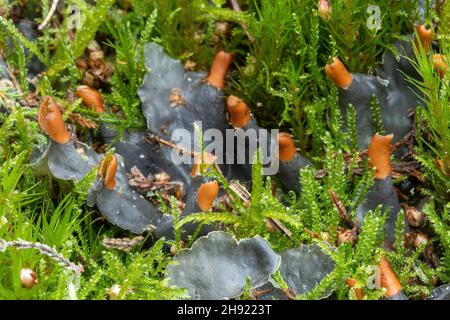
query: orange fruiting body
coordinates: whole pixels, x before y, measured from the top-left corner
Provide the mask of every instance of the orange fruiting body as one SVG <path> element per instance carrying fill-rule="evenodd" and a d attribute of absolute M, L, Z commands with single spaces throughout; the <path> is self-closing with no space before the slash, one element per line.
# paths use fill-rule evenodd
<path fill-rule="evenodd" d="M 384 257 L 382 257 L 379 265 L 380 277 L 380 284 L 382 288 L 386 289 L 385 296 L 389 298 L 397 295 L 401 291 L 402 287 L 399 281 L 388 260 Z"/>
<path fill-rule="evenodd" d="M 436 71 L 438 71 L 439 74 L 442 78 L 448 69 L 448 63 L 447 65 L 448 60 L 446 56 L 439 54 L 434 54 L 433 57 L 433 64 Z"/>
<path fill-rule="evenodd" d="M 392 171 L 392 168 L 390 160 L 390 145 L 393 138 L 393 134 L 388 135 L 384 136 L 375 134 L 372 139 L 369 145 L 368 151 L 369 161 L 370 165 L 376 169 L 375 174 L 376 179 L 383 179 L 390 175 Z"/>
<path fill-rule="evenodd" d="M 433 33 L 432 29 L 427 29 L 424 25 L 420 25 L 416 27 L 416 29 L 417 33 L 426 54 L 430 51 Z M 419 46 L 416 38 L 415 42 L 416 49 L 419 50 Z"/>
<path fill-rule="evenodd" d="M 278 137 L 278 156 L 281 161 L 291 161 L 294 157 L 296 153 L 296 149 L 294 141 L 291 136 L 287 133 L 279 133 Z"/>
<path fill-rule="evenodd" d="M 70 135 L 66 127 L 61 113 L 58 106 L 55 101 L 52 97 L 46 96 L 40 105 L 38 112 L 38 123 L 42 131 L 50 136 L 51 139 L 58 143 L 63 144 L 67 143 L 70 139 Z"/>
<path fill-rule="evenodd" d="M 218 182 L 214 180 L 203 184 L 199 187 L 197 197 L 197 202 L 199 206 L 202 211 L 208 211 L 212 208 L 214 201 L 215 200 L 217 196 L 219 191 L 219 187 Z"/>
<path fill-rule="evenodd" d="M 227 98 L 227 109 L 229 113 L 230 117 L 230 122 L 234 128 L 241 128 L 247 125 L 251 118 L 249 107 L 247 105 L 243 100 L 235 96 L 232 95 Z"/>
<path fill-rule="evenodd" d="M 109 190 L 113 190 L 116 184 L 115 176 L 117 171 L 118 163 L 117 159 L 115 155 L 106 155 L 101 162 L 99 167 L 98 176 L 102 178 L 104 182 L 104 186 Z"/>
<path fill-rule="evenodd" d="M 332 63 L 326 65 L 325 67 L 325 71 L 328 77 L 334 82 L 336 86 L 342 89 L 347 89 L 352 83 L 353 79 L 351 73 L 348 72 L 344 65 L 338 57 L 334 57 Z"/>
<path fill-rule="evenodd" d="M 90 87 L 85 85 L 78 86 L 75 92 L 76 95 L 81 98 L 84 105 L 91 108 L 96 112 L 100 113 L 105 112 L 104 106 L 104 102 L 103 98 L 100 93 L 96 90 L 91 88 Z"/>
<path fill-rule="evenodd" d="M 209 73 L 206 79 L 208 83 L 217 88 L 223 89 L 225 86 L 225 78 L 230 65 L 232 61 L 232 55 L 229 53 L 223 51 L 219 51 L 215 57 Z"/>
<path fill-rule="evenodd" d="M 348 278 L 346 281 L 346 283 L 349 288 L 353 288 L 356 286 L 357 282 L 357 280 L 353 278 Z M 363 296 L 363 292 L 361 288 L 355 288 L 355 293 L 357 300 L 363 300 L 364 294 Z"/>

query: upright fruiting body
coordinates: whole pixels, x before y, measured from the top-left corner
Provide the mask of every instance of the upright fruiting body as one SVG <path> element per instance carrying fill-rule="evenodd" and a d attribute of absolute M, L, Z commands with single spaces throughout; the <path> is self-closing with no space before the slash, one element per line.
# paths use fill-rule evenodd
<path fill-rule="evenodd" d="M 87 205 L 92 207 L 96 206 L 109 222 L 122 228 L 130 231 L 136 234 L 140 234 L 147 230 L 153 233 L 156 228 L 161 224 L 166 222 L 171 216 L 166 216 L 151 202 L 146 199 L 131 188 L 128 182 L 127 174 L 122 157 L 118 154 L 106 156 L 100 164 L 97 177 L 89 189 L 87 197 Z"/>
<path fill-rule="evenodd" d="M 61 113 L 58 106 L 55 101 L 52 97 L 46 96 L 40 105 L 38 112 L 38 123 L 41 129 L 44 133 L 48 134 L 51 139 L 58 143 L 63 144 L 67 143 L 70 139 L 70 135 L 66 127 Z"/>
<path fill-rule="evenodd" d="M 353 278 L 348 278 L 346 281 L 347 286 L 350 288 L 354 288 L 355 295 L 357 300 L 363 300 L 364 296 L 363 292 L 361 288 L 356 287 L 357 283 L 357 280 Z"/>
<path fill-rule="evenodd" d="M 383 210 L 387 211 L 386 226 L 386 239 L 392 243 L 395 239 L 395 230 L 398 214 L 401 209 L 396 193 L 394 189 L 393 180 L 391 175 L 392 169 L 390 161 L 390 144 L 394 135 L 383 136 L 376 134 L 371 139 L 368 150 L 369 162 L 372 167 L 375 167 L 375 176 L 374 183 L 369 190 L 363 202 L 356 208 L 356 218 L 360 227 L 369 211 L 375 212 L 381 204 Z"/>
<path fill-rule="evenodd" d="M 43 149 L 39 146 L 35 146 L 31 155 L 31 166 L 40 174 L 45 175 L 49 175 L 53 178 L 60 180 L 66 180 L 79 181 L 85 177 L 91 169 L 89 162 L 94 166 L 97 161 L 95 152 L 85 145 L 76 141 L 71 141 L 71 137 L 65 125 L 64 120 L 57 104 L 52 97 L 45 97 L 39 107 L 37 119 L 41 130 L 49 136 L 49 140 L 47 146 Z M 77 148 L 88 156 L 88 161 L 77 151 Z"/>
<path fill-rule="evenodd" d="M 291 136 L 287 133 L 286 133 L 281 132 L 278 136 L 278 156 L 281 161 L 291 161 L 294 157 L 296 153 L 296 149 L 294 141 Z"/>
<path fill-rule="evenodd" d="M 22 268 L 20 272 L 20 280 L 22 287 L 27 288 L 29 289 L 34 287 L 38 282 L 38 280 L 35 272 L 32 270 L 28 268 Z"/>
<path fill-rule="evenodd" d="M 434 54 L 433 57 L 433 64 L 435 69 L 439 74 L 442 78 L 444 76 L 448 69 L 448 58 L 445 56 L 441 54 Z"/>
<path fill-rule="evenodd" d="M 297 152 L 295 145 L 294 140 L 290 134 L 281 132 L 277 136 L 274 145 L 275 149 L 273 151 L 275 157 L 278 157 L 279 163 L 278 176 L 285 190 L 290 191 L 300 192 L 301 188 L 300 179 L 292 177 L 297 177 L 301 168 L 311 165 L 311 161 Z"/>
<path fill-rule="evenodd" d="M 392 134 L 384 136 L 375 134 L 372 139 L 369 145 L 368 151 L 369 161 L 371 166 L 375 168 L 375 177 L 378 179 L 384 179 L 391 174 L 392 170 L 390 159 L 390 145 L 393 138 Z"/>
<path fill-rule="evenodd" d="M 399 281 L 388 260 L 383 256 L 381 259 L 379 266 L 380 276 L 380 286 L 386 290 L 385 295 L 386 298 L 392 298 L 397 295 L 401 293 L 402 287 Z"/>
<path fill-rule="evenodd" d="M 232 61 L 232 55 L 223 51 L 219 51 L 215 57 L 209 73 L 207 77 L 206 76 L 206 81 L 213 86 L 217 88 L 223 89 L 225 86 L 225 78 L 230 65 Z"/>
<path fill-rule="evenodd" d="M 197 201 L 199 208 L 203 211 L 208 211 L 212 208 L 214 201 L 215 200 L 217 196 L 219 191 L 219 187 L 218 182 L 214 180 L 214 181 L 207 182 L 203 184 L 199 187 L 197 197 Z"/>
<path fill-rule="evenodd" d="M 409 77 L 419 80 L 419 76 L 413 62 L 414 54 L 414 42 L 400 40 L 393 43 L 395 51 L 400 53 L 400 58 L 388 50 L 383 54 L 382 63 L 375 70 L 375 75 L 349 73 L 339 59 L 335 58 L 325 69 L 328 76 L 339 89 L 339 105 L 344 118 L 348 116 L 348 112 L 354 112 L 349 107 L 350 103 L 356 111 L 356 123 L 357 141 L 359 149 L 366 149 L 375 131 L 376 126 L 370 107 L 375 105 L 375 97 L 379 107 L 380 123 L 385 131 L 394 134 L 395 143 L 408 134 L 413 126 L 413 121 L 409 115 L 411 108 L 423 104 L 423 93 L 414 86 L 410 86 Z M 401 156 L 408 150 L 404 146 L 396 150 L 396 156 Z M 421 32 L 424 43 L 429 43 L 426 33 Z M 417 35 L 418 42 L 421 46 L 422 42 Z"/>
<path fill-rule="evenodd" d="M 233 95 L 230 95 L 227 100 L 227 109 L 230 117 L 230 121 L 231 125 L 235 128 L 241 128 L 246 126 L 249 122 L 251 118 L 250 110 L 246 103 L 241 99 Z"/>
<path fill-rule="evenodd" d="M 107 155 L 101 162 L 99 167 L 98 176 L 102 178 L 105 187 L 110 190 L 113 190 L 116 184 L 115 176 L 117 171 L 118 163 L 117 159 L 115 155 L 111 154 L 112 155 Z"/>
<path fill-rule="evenodd" d="M 417 33 L 423 48 L 426 53 L 430 52 L 433 33 L 431 28 L 427 29 L 425 25 L 420 25 L 416 27 L 416 29 Z M 417 49 L 418 50 L 419 50 L 419 46 L 417 42 L 417 40 L 415 40 L 415 45 Z"/>
<path fill-rule="evenodd" d="M 325 71 L 328 77 L 334 82 L 336 86 L 342 89 L 347 89 L 352 83 L 352 77 L 351 73 L 348 72 L 344 65 L 338 57 L 334 57 L 332 63 L 326 65 L 325 67 Z"/>
<path fill-rule="evenodd" d="M 93 89 L 88 86 L 84 85 L 78 86 L 75 92 L 76 95 L 81 98 L 84 105 L 91 108 L 96 112 L 100 113 L 105 112 L 104 103 L 103 97 L 102 96 L 97 90 Z"/>

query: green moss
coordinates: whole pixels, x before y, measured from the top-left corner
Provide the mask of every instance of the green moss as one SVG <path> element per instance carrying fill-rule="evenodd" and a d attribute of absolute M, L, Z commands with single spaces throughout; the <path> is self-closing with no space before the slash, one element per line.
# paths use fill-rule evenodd
<path fill-rule="evenodd" d="M 447 1 L 445 1 L 442 6 L 439 16 L 440 21 L 439 28 L 439 32 L 443 35 L 450 37 L 450 3 Z"/>

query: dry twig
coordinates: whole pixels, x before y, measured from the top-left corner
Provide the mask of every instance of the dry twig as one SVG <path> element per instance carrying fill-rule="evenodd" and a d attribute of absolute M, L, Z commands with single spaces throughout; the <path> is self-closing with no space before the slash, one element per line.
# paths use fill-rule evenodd
<path fill-rule="evenodd" d="M 344 206 L 340 200 L 338 196 L 334 191 L 335 190 L 330 189 L 329 191 L 328 189 L 328 193 L 342 220 L 351 228 L 355 226 L 354 222 L 350 219 L 346 210 Z"/>
<path fill-rule="evenodd" d="M 7 248 L 11 247 L 15 248 L 19 250 L 28 249 L 34 249 L 45 255 L 46 255 L 54 260 L 60 265 L 64 267 L 69 270 L 79 273 L 83 272 L 84 268 L 80 265 L 76 265 L 65 258 L 53 248 L 45 244 L 37 242 L 31 242 L 20 239 L 12 241 L 7 241 L 3 239 L 0 239 L 0 252 L 4 252 Z"/>
<path fill-rule="evenodd" d="M 59 2 L 59 0 L 53 0 L 50 9 L 42 23 L 38 26 L 38 30 L 42 30 L 47 26 L 50 21 L 51 18 L 54 14 L 56 10 L 57 6 Z"/>
<path fill-rule="evenodd" d="M 115 249 L 129 253 L 127 252 L 129 252 L 135 247 L 143 242 L 145 238 L 141 236 L 138 236 L 131 239 L 129 238 L 106 238 L 102 241 L 102 245 L 109 249 Z"/>

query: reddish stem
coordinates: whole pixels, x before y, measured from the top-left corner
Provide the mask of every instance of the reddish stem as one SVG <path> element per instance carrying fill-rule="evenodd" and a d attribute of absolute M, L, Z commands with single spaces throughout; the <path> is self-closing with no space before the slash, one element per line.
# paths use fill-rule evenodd
<path fill-rule="evenodd" d="M 249 107 L 247 105 L 243 100 L 235 96 L 232 95 L 227 98 L 227 109 L 229 113 L 230 117 L 230 122 L 234 128 L 241 128 L 246 126 L 251 119 Z"/>
<path fill-rule="evenodd" d="M 206 79 L 208 83 L 217 88 L 223 89 L 225 86 L 225 78 L 232 60 L 232 55 L 228 53 L 223 51 L 219 51 L 215 57 L 209 73 Z"/>
<path fill-rule="evenodd" d="M 351 73 L 348 72 L 344 65 L 338 57 L 334 57 L 332 63 L 326 65 L 325 67 L 325 71 L 328 77 L 334 82 L 336 86 L 342 89 L 347 89 L 352 83 L 352 77 Z"/>
<path fill-rule="evenodd" d="M 376 179 L 383 179 L 390 175 L 391 175 L 392 169 L 390 158 L 390 145 L 393 138 L 393 134 L 385 136 L 375 134 L 372 139 L 369 145 L 368 152 L 369 159 L 370 165 L 376 169 L 375 174 Z"/>

